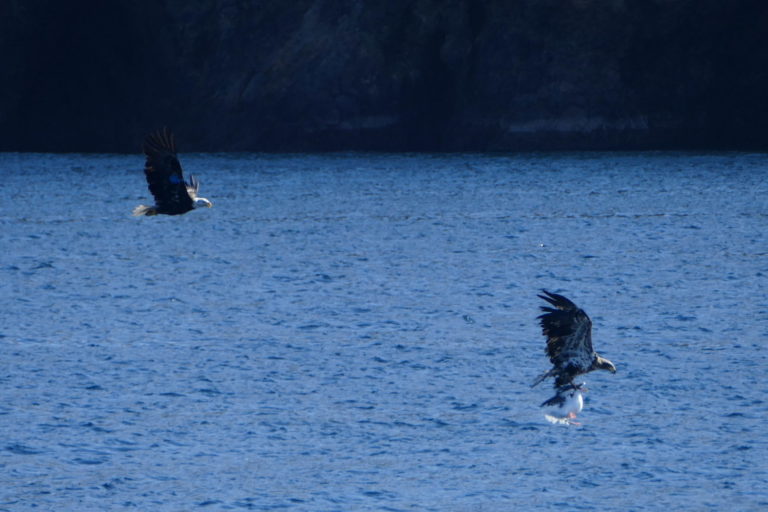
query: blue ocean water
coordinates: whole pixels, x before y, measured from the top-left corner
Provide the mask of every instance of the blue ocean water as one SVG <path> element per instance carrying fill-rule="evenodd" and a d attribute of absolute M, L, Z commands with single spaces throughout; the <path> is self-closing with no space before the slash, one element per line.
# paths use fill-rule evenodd
<path fill-rule="evenodd" d="M 768 158 L 764 154 L 617 153 L 609 154 L 447 155 L 181 155 L 186 174 L 195 173 L 215 207 L 177 217 L 132 218 L 132 207 L 149 201 L 140 155 L 0 154 L 0 510 L 179 510 L 444 511 L 559 510 L 768 510 L 767 295 Z M 541 287 L 568 295 L 592 316 L 594 347 L 617 365 L 618 373 L 590 373 L 582 426 L 549 425 L 539 404 L 552 393 L 545 385 L 531 389 L 529 383 L 549 366 L 536 319 Z"/>

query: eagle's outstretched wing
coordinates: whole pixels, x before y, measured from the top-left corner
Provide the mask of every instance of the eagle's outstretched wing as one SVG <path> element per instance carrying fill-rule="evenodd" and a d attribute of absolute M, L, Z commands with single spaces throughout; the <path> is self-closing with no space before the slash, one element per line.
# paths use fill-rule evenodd
<path fill-rule="evenodd" d="M 546 352 L 553 365 L 552 369 L 538 378 L 534 385 L 547 377 L 552 376 L 556 377 L 555 387 L 559 387 L 570 383 L 575 376 L 589 371 L 595 358 L 591 338 L 592 323 L 587 314 L 566 297 L 543 290 L 544 295 L 538 296 L 555 307 L 542 306 L 541 309 L 544 313 L 538 317 L 542 328 L 542 333 L 547 338 Z"/>
<path fill-rule="evenodd" d="M 165 128 L 147 136 L 144 142 L 143 150 L 146 156 L 145 173 L 149 189 L 155 199 L 158 212 L 172 215 L 186 213 L 194 208 L 194 197 L 190 194 L 188 186 L 184 180 L 182 170 L 176 154 L 176 149 L 173 134 Z"/>
<path fill-rule="evenodd" d="M 547 337 L 546 351 L 552 363 L 556 365 L 562 364 L 575 355 L 584 354 L 587 358 L 586 367 L 590 365 L 593 355 L 593 350 L 591 338 L 592 323 L 587 314 L 566 297 L 543 290 L 544 295 L 537 295 L 551 304 L 556 308 L 542 306 L 541 310 L 545 312 L 539 318 L 543 335 Z"/>

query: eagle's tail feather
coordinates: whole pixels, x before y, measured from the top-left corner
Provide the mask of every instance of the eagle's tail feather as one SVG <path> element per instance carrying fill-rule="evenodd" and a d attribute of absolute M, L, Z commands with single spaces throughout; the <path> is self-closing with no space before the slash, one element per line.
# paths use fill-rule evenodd
<path fill-rule="evenodd" d="M 540 383 L 547 378 L 553 376 L 555 376 L 557 372 L 555 368 L 553 368 L 548 371 L 538 376 L 535 380 L 531 385 L 531 387 L 534 387 Z"/>
<path fill-rule="evenodd" d="M 152 206 L 142 205 L 138 205 L 140 206 L 135 207 L 132 212 L 133 216 L 140 216 L 145 215 L 147 216 L 156 215 L 157 211 L 156 207 Z"/>

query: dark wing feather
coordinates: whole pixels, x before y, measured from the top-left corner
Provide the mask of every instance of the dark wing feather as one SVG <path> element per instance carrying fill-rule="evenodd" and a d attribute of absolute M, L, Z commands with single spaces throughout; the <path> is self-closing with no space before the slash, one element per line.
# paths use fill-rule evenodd
<path fill-rule="evenodd" d="M 143 148 L 146 156 L 145 173 L 150 191 L 155 199 L 157 208 L 159 213 L 174 214 L 181 214 L 192 210 L 194 206 L 193 199 L 188 192 L 187 185 L 184 181 L 181 166 L 177 158 L 175 143 L 173 135 L 168 129 L 164 128 L 146 137 Z"/>
<path fill-rule="evenodd" d="M 561 373 L 565 371 L 574 374 L 588 371 L 594 358 L 594 354 L 591 338 L 591 321 L 586 313 L 570 300 L 560 295 L 543 290 L 544 294 L 538 296 L 549 303 L 555 308 L 542 306 L 541 310 L 545 312 L 539 318 L 543 333 L 547 340 L 546 352 L 552 363 Z"/>
<path fill-rule="evenodd" d="M 540 407 L 549 406 L 561 406 L 566 400 L 566 396 L 562 393 L 558 392 L 552 397 L 542 403 Z"/>

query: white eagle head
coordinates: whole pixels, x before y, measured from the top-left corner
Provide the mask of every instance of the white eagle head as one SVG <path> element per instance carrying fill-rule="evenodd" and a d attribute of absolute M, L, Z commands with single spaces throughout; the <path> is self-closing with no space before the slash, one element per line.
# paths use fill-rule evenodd
<path fill-rule="evenodd" d="M 186 187 L 189 195 L 192 199 L 194 208 L 207 207 L 209 208 L 213 206 L 212 202 L 206 198 L 197 196 L 200 186 L 199 182 L 194 175 L 190 175 L 190 180 Z"/>
<path fill-rule="evenodd" d="M 614 364 L 610 361 L 598 355 L 594 363 L 594 368 L 604 370 L 610 371 L 612 373 L 616 374 L 616 369 Z"/>
<path fill-rule="evenodd" d="M 202 197 L 195 197 L 194 200 L 194 208 L 207 207 L 209 208 L 213 206 L 213 203 L 207 199 Z"/>

